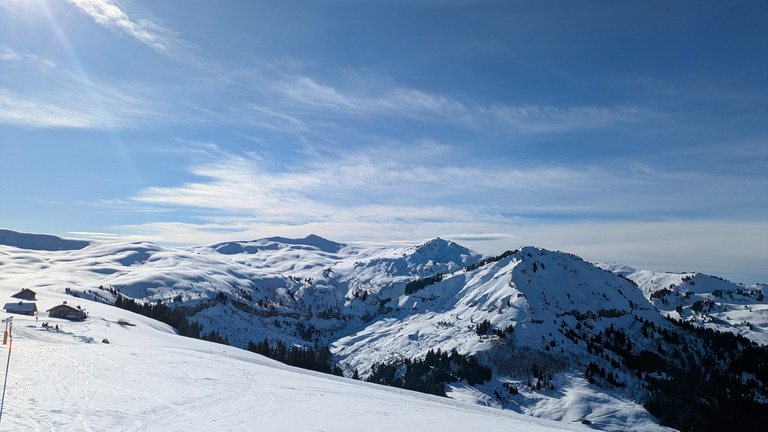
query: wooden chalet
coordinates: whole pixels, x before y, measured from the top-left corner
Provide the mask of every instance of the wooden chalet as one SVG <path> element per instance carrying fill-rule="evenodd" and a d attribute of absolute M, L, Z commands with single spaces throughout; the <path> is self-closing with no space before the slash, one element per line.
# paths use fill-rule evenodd
<path fill-rule="evenodd" d="M 36 300 L 36 292 L 33 291 L 29 289 L 24 289 L 13 295 L 12 296 L 13 298 L 17 298 L 27 300 Z"/>
<path fill-rule="evenodd" d="M 49 317 L 56 318 L 61 318 L 70 320 L 75 321 L 84 320 L 87 316 L 86 311 L 78 306 L 77 308 L 70 306 L 66 304 L 62 304 L 47 310 Z"/>
<path fill-rule="evenodd" d="M 14 302 L 6 303 L 3 308 L 8 313 L 13 313 L 27 315 L 33 316 L 38 310 L 35 303 L 19 301 L 20 302 Z"/>

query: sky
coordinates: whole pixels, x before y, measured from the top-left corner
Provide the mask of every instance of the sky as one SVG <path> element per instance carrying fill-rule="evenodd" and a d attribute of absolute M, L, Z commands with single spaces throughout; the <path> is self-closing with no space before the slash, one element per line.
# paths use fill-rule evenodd
<path fill-rule="evenodd" d="M 571 252 L 591 261 L 618 261 L 641 269 L 705 272 L 743 283 L 768 282 L 768 3 L 762 1 L 667 1 L 301 0 L 283 1 L 219 0 L 0 0 L 0 228 L 101 240 L 150 241 L 170 245 L 194 245 L 277 236 L 302 237 L 312 233 L 340 242 L 359 245 L 409 245 L 440 236 L 489 255 L 527 244 Z"/>

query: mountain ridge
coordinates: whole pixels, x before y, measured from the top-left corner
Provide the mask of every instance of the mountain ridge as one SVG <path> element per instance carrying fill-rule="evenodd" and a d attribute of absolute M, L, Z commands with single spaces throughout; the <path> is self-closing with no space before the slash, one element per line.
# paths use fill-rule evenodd
<path fill-rule="evenodd" d="M 474 358 L 493 367 L 493 379 L 474 384 L 446 381 L 443 388 L 451 397 L 532 414 L 552 411 L 541 408 L 564 403 L 555 385 L 581 389 L 578 398 L 625 398 L 637 401 L 626 405 L 611 419 L 590 418 L 584 406 L 570 413 L 592 421 L 595 428 L 621 431 L 621 423 L 631 419 L 638 428 L 652 430 L 660 425 L 637 404 L 645 404 L 670 425 L 688 424 L 653 404 L 664 404 L 663 377 L 708 361 L 709 339 L 697 334 L 695 328 L 723 330 L 761 342 L 768 329 L 763 285 L 724 290 L 722 280 L 660 274 L 647 278 L 626 266 L 594 265 L 574 255 L 527 246 L 494 257 L 481 255 L 453 242 L 437 238 L 416 246 L 396 248 L 322 247 L 308 243 L 342 245 L 312 236 L 280 242 L 276 238 L 185 248 L 170 248 L 144 243 L 94 242 L 77 251 L 9 250 L 0 246 L 1 284 L 21 282 L 30 287 L 70 286 L 69 292 L 82 298 L 110 304 L 120 295 L 145 304 L 160 303 L 183 312 L 189 320 L 241 347 L 263 340 L 278 341 L 297 346 L 328 346 L 345 373 L 371 379 L 374 368 L 391 367 L 400 381 L 409 366 L 436 351 Z M 743 400 L 768 400 L 759 388 L 743 388 Z M 735 325 L 728 315 L 751 317 L 751 327 Z M 735 338 L 742 351 L 751 352 L 754 342 Z M 764 385 L 761 363 L 749 370 Z M 738 353 L 728 352 L 725 365 L 741 361 Z M 220 248 L 235 244 L 242 252 L 222 253 Z M 26 279 L 24 270 L 36 269 L 36 280 Z M 730 294 L 738 298 L 731 303 L 714 301 Z M 688 330 L 667 317 L 698 327 Z M 671 354 L 689 349 L 688 358 Z M 45 269 L 34 260 L 43 257 Z"/>

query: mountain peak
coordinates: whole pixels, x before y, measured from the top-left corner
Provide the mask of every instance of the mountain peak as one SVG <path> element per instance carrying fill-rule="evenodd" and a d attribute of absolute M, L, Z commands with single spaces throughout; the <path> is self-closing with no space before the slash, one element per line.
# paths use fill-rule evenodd
<path fill-rule="evenodd" d="M 341 248 L 345 246 L 344 244 L 334 242 L 314 234 L 311 234 L 303 238 L 297 239 L 281 237 L 280 236 L 267 238 L 264 240 L 290 245 L 307 246 L 311 246 L 328 253 L 337 253 Z"/>
<path fill-rule="evenodd" d="M 452 241 L 444 239 L 440 237 L 436 237 L 415 247 L 417 251 L 434 249 L 455 248 L 460 248 L 469 251 L 469 250 L 458 244 Z"/>
<path fill-rule="evenodd" d="M 409 249 L 412 251 L 412 255 L 420 256 L 427 260 L 431 260 L 437 262 L 454 262 L 463 265 L 473 263 L 479 260 L 481 256 L 480 254 L 471 250 L 452 241 L 437 237 L 433 239 Z"/>
<path fill-rule="evenodd" d="M 239 241 L 220 243 L 209 246 L 220 254 L 231 255 L 244 253 L 249 254 L 254 254 L 266 250 L 274 250 L 278 248 L 282 245 L 313 248 L 326 253 L 338 253 L 346 244 L 337 243 L 314 234 L 311 234 L 303 238 L 290 238 L 278 236 L 251 241 Z"/>

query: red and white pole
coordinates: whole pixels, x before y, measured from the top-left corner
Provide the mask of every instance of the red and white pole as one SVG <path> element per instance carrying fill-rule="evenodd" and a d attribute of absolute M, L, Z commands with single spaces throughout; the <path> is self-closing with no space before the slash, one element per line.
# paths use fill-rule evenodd
<path fill-rule="evenodd" d="M 4 404 L 4 400 L 6 391 L 7 381 L 9 369 L 11 351 L 12 347 L 12 317 L 8 317 L 6 321 L 7 328 L 6 332 L 9 340 L 8 345 L 9 345 L 5 376 L 3 388 L 2 399 L 0 402 L 0 420 L 1 422 Z"/>

